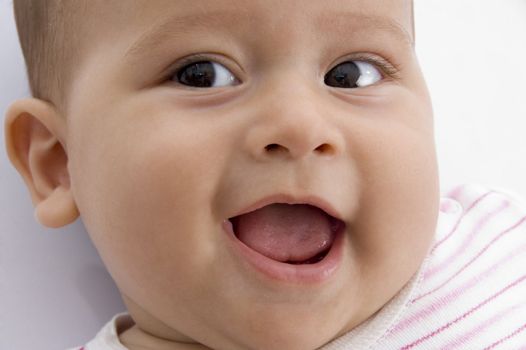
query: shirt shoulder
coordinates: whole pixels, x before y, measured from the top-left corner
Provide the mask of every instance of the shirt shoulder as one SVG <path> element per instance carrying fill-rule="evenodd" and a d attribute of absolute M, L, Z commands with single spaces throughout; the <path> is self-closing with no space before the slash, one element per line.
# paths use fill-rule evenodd
<path fill-rule="evenodd" d="M 496 187 L 494 186 L 490 187 L 485 185 L 473 183 L 459 185 L 445 191 L 443 194 L 442 198 L 449 198 L 457 201 L 463 208 L 468 209 L 471 207 L 477 206 L 480 202 L 484 202 L 500 200 L 505 200 L 510 202 L 511 206 L 515 207 L 523 212 L 526 212 L 526 199 L 520 195 L 508 188 Z"/>
<path fill-rule="evenodd" d="M 441 199 L 437 231 L 418 285 L 403 314 L 380 341 L 374 349 L 485 348 L 513 348 L 526 344 L 526 321 L 524 317 L 526 310 L 526 207 L 522 198 L 509 190 L 489 187 L 477 184 L 462 184 L 444 193 Z"/>
<path fill-rule="evenodd" d="M 67 350 L 128 350 L 119 340 L 118 334 L 134 325 L 134 322 L 129 314 L 125 312 L 115 315 L 97 334 L 93 339 L 83 346 L 75 347 Z"/>

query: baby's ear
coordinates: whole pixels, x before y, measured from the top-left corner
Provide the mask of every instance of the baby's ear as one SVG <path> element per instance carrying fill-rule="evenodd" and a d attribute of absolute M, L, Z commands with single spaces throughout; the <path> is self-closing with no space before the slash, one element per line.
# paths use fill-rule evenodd
<path fill-rule="evenodd" d="M 30 193 L 35 210 L 35 217 L 42 225 L 52 228 L 56 228 L 70 224 L 78 218 L 79 212 L 71 190 L 68 166 L 68 159 L 66 143 L 66 117 L 60 115 L 55 107 L 50 103 L 34 98 L 28 98 L 14 101 L 7 110 L 5 122 L 5 139 L 7 152 L 10 160 L 22 177 Z"/>

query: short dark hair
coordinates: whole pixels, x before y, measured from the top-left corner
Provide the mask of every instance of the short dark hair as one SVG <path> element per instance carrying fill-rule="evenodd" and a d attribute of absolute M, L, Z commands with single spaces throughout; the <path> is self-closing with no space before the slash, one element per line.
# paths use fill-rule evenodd
<path fill-rule="evenodd" d="M 68 88 L 72 78 L 72 70 L 80 55 L 78 46 L 81 22 L 76 14 L 80 14 L 86 4 L 84 0 L 13 0 L 14 12 L 20 42 L 26 65 L 27 74 L 31 93 L 34 97 L 54 103 L 59 108 L 65 113 Z"/>

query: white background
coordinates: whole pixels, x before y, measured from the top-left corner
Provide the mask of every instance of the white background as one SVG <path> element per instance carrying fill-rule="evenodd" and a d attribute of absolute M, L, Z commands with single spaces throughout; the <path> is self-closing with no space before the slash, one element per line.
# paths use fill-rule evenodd
<path fill-rule="evenodd" d="M 454 184 L 472 182 L 507 190 L 526 198 L 526 73 L 526 0 L 420 0 L 416 2 L 417 49 L 434 102 L 436 136 L 440 167 L 441 185 L 443 190 Z M 21 178 L 10 164 L 5 151 L 2 121 L 0 130 L 0 349 L 11 350 L 39 349 L 44 350 L 58 350 L 85 343 L 116 313 L 124 310 L 119 294 L 90 242 L 80 219 L 70 226 L 55 230 L 40 227 L 33 217 L 33 209 L 28 192 Z M 12 16 L 11 1 L 0 0 L 0 115 L 3 115 L 10 101 L 28 95 L 28 90 L 23 63 Z"/>

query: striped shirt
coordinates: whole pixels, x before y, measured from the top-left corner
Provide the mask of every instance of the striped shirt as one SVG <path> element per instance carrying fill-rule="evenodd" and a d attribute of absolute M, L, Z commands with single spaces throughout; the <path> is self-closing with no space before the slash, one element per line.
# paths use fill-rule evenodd
<path fill-rule="evenodd" d="M 400 292 L 370 318 L 348 333 L 324 346 L 319 350 L 420 350 L 443 349 L 526 350 L 526 206 L 518 197 L 503 190 L 491 189 L 476 184 L 467 184 L 456 187 L 440 198 L 440 209 L 434 241 L 427 256 L 417 272 Z M 119 328 L 125 328 L 133 322 L 127 313 L 117 314 L 85 347 L 76 350 L 127 350 L 118 340 Z"/>
<path fill-rule="evenodd" d="M 429 253 L 418 272 L 403 290 L 375 315 L 352 331 L 322 348 L 323 350 L 364 349 L 386 350 L 397 349 L 402 350 L 443 349 L 526 350 L 526 207 L 519 197 L 502 190 L 490 189 L 479 185 L 469 184 L 456 187 L 441 198 L 440 211 L 435 238 Z"/>

